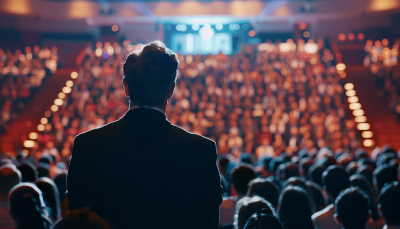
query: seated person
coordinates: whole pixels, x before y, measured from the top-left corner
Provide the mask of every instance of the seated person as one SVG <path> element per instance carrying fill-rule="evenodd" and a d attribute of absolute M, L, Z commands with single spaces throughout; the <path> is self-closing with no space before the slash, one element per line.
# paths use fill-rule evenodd
<path fill-rule="evenodd" d="M 386 184 L 383 188 L 380 194 L 379 203 L 378 208 L 386 222 L 386 224 L 384 228 L 389 229 L 396 229 L 400 228 L 400 187 L 399 182 L 395 181 L 397 182 L 393 182 L 390 184 Z"/>
<path fill-rule="evenodd" d="M 369 205 L 368 198 L 360 189 L 356 187 L 356 188 L 352 187 L 352 188 L 347 189 L 340 194 L 336 199 L 335 204 L 335 212 L 334 216 L 336 223 L 345 229 L 365 229 L 368 221 L 372 213 L 369 210 Z"/>
<path fill-rule="evenodd" d="M 253 196 L 255 197 L 244 197 L 237 202 L 236 206 L 236 210 L 234 223 L 235 229 L 243 229 L 245 225 L 247 220 L 254 214 L 262 211 L 267 214 L 271 215 L 276 216 L 275 210 L 274 209 L 271 205 L 271 204 L 261 197 L 257 196 Z"/>

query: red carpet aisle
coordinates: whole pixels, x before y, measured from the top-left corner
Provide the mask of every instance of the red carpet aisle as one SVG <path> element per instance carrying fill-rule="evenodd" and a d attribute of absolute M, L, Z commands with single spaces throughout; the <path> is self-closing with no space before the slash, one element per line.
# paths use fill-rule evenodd
<path fill-rule="evenodd" d="M 390 111 L 387 101 L 383 98 L 378 96 L 378 87 L 374 85 L 374 80 L 373 76 L 369 75 L 366 68 L 360 65 L 354 65 L 352 66 L 348 66 L 346 70 L 347 75 L 344 81 L 354 84 L 354 88 L 367 118 L 367 122 L 371 124 L 371 129 L 374 135 L 372 139 L 375 139 L 377 145 L 381 146 L 385 144 L 388 144 L 398 150 L 400 149 L 400 124 L 396 122 L 396 115 Z"/>
<path fill-rule="evenodd" d="M 44 84 L 40 89 L 34 96 L 34 97 L 20 113 L 17 119 L 8 126 L 7 131 L 4 135 L 0 136 L 0 150 L 4 153 L 11 152 L 15 152 L 14 146 L 22 144 L 24 139 L 25 141 L 28 133 L 33 131 L 37 131 L 37 125 L 40 124 L 40 120 L 44 115 L 45 112 L 50 109 L 50 107 L 54 102 L 58 95 L 58 94 L 65 85 L 66 81 L 71 79 L 70 74 L 75 69 L 58 69 L 56 73 L 49 77 Z"/>

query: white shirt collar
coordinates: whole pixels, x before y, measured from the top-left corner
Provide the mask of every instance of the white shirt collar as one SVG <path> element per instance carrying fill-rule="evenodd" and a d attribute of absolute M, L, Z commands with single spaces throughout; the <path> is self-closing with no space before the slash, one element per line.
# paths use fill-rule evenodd
<path fill-rule="evenodd" d="M 129 111 L 132 110 L 139 108 L 143 108 L 152 109 L 157 111 L 160 112 L 165 115 L 165 111 L 164 111 L 161 109 L 157 107 L 151 106 L 144 106 L 146 105 L 142 106 L 134 105 L 135 106 L 131 106 L 129 110 Z"/>

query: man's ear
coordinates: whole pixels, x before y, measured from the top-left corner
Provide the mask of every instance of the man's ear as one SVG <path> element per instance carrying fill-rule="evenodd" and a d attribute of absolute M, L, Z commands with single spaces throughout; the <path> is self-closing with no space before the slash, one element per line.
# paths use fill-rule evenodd
<path fill-rule="evenodd" d="M 171 97 L 172 98 L 176 84 L 177 83 L 174 83 L 171 88 L 170 92 L 168 93 L 167 97 L 168 101 Z"/>
<path fill-rule="evenodd" d="M 336 212 L 333 217 L 337 225 L 341 226 L 342 224 Z"/>
<path fill-rule="evenodd" d="M 122 80 L 122 84 L 126 97 L 130 97 L 130 95 L 127 83 L 126 82 L 124 77 Z"/>

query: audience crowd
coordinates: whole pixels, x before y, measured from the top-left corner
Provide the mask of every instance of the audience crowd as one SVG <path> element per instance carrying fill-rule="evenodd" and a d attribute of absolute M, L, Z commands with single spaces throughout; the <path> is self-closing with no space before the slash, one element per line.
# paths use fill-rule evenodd
<path fill-rule="evenodd" d="M 176 88 L 167 110 L 169 120 L 187 130 L 214 139 L 218 147 L 218 162 L 224 194 L 224 199 L 220 207 L 220 228 L 229 229 L 297 229 L 330 228 L 361 229 L 400 228 L 399 152 L 387 146 L 377 147 L 371 152 L 362 150 L 354 122 L 347 113 L 342 86 L 335 68 L 336 63 L 328 44 L 322 41 L 305 43 L 301 40 L 296 44 L 289 40 L 285 43 L 273 44 L 269 42 L 258 46 L 245 46 L 239 54 L 230 57 L 222 54 L 205 56 L 179 55 L 181 64 Z M 64 103 L 49 119 L 52 128 L 48 128 L 39 136 L 38 143 L 28 155 L 18 155 L 14 158 L 2 158 L 0 164 L 0 228 L 112 228 L 102 217 L 88 210 L 68 211 L 68 200 L 65 194 L 66 178 L 74 135 L 119 119 L 129 108 L 121 84 L 120 73 L 125 54 L 136 47 L 128 44 L 120 46 L 116 43 L 97 43 L 95 51 L 89 46 L 71 94 L 65 98 Z"/>
<path fill-rule="evenodd" d="M 368 67 L 369 71 L 375 78 L 375 82 L 381 89 L 381 96 L 386 97 L 390 101 L 389 104 L 390 107 L 397 116 L 397 120 L 400 124 L 400 66 L 398 61 L 399 55 L 400 39 L 396 39 L 393 45 L 390 47 L 388 40 L 384 39 L 383 41 L 378 40 L 374 42 L 371 40 L 367 40 L 365 48 L 366 55 L 364 59 L 364 66 Z"/>
<path fill-rule="evenodd" d="M 24 108 L 24 107 L 31 96 L 42 84 L 45 78 L 56 71 L 58 58 L 56 46 L 51 49 L 45 48 L 40 49 L 39 45 L 32 48 L 28 46 L 26 47 L 24 52 L 18 49 L 13 52 L 8 49 L 4 50 L 0 48 L 0 108 L 1 112 L 0 119 L 0 134 L 5 133 L 5 128 L 9 123 L 9 122 L 17 117 L 17 112 Z"/>

